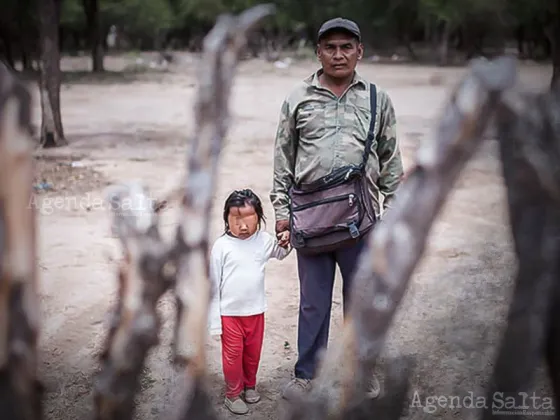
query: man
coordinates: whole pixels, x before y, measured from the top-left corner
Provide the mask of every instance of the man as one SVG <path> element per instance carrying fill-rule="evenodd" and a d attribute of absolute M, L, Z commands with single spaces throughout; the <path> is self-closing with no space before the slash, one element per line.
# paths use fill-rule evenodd
<path fill-rule="evenodd" d="M 298 84 L 283 102 L 275 144 L 273 188 L 270 197 L 275 211 L 276 233 L 285 239 L 290 229 L 290 207 L 289 190 L 294 184 L 311 182 L 344 165 L 361 163 L 372 114 L 370 107 L 370 84 L 354 70 L 364 54 L 360 31 L 356 23 L 340 17 L 325 22 L 318 31 L 317 56 L 322 66 L 319 70 Z M 343 303 L 345 312 L 348 305 L 350 283 L 360 252 L 366 241 L 366 234 L 362 234 L 355 242 L 330 252 L 311 255 L 296 250 L 300 285 L 300 301 L 298 331 L 298 359 L 295 365 L 295 377 L 284 390 L 284 398 L 290 398 L 294 392 L 307 391 L 316 373 L 318 352 L 327 346 L 336 264 L 340 269 L 343 281 Z M 391 99 L 383 90 L 377 88 L 375 135 L 366 167 L 367 190 L 377 217 L 389 205 L 403 174 L 401 157 L 396 138 L 396 118 Z M 380 392 L 378 380 L 373 376 L 369 397 L 375 398 Z M 383 206 L 380 205 L 380 194 L 384 196 Z"/>

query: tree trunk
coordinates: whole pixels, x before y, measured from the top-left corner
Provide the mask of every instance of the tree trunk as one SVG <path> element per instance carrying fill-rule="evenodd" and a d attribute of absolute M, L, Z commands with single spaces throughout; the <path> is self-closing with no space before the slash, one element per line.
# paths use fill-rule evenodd
<path fill-rule="evenodd" d="M 0 33 L 0 45 L 4 45 L 3 51 L 5 60 L 5 64 L 7 64 L 11 69 L 15 69 L 15 64 L 12 47 L 11 42 L 9 36 Z M 0 57 L 0 61 L 2 61 L 1 59 Z"/>
<path fill-rule="evenodd" d="M 520 58 L 524 58 L 525 56 L 525 47 L 524 49 L 525 41 L 525 31 L 523 26 L 519 25 L 515 32 L 515 36 L 517 44 L 518 56 Z"/>
<path fill-rule="evenodd" d="M 33 58 L 31 54 L 31 50 L 32 50 L 31 46 L 32 42 L 29 42 L 28 37 L 26 34 L 26 30 L 24 25 L 21 21 L 18 23 L 18 27 L 21 34 L 19 42 L 20 52 L 21 56 L 22 70 L 25 71 L 33 70 Z"/>
<path fill-rule="evenodd" d="M 59 35 L 58 31 L 60 11 L 60 0 L 42 0 L 40 3 L 40 34 L 41 56 L 40 63 L 40 90 L 42 114 L 42 119 L 40 143 L 44 147 L 52 147 L 61 146 L 67 144 L 64 136 L 62 124 L 60 104 L 60 86 L 61 82 L 60 65 Z"/>
<path fill-rule="evenodd" d="M 411 36 L 411 30 L 410 28 L 414 25 L 416 17 L 411 17 L 411 14 L 406 14 L 407 18 L 404 27 L 401 27 L 400 32 L 402 35 L 403 42 L 411 60 L 416 61 L 418 60 L 418 56 L 417 56 L 413 46 L 413 42 Z"/>
<path fill-rule="evenodd" d="M 82 0 L 83 7 L 86 18 L 89 45 L 91 50 L 92 62 L 92 72 L 100 72 L 104 71 L 104 55 L 102 46 L 103 44 L 99 12 L 99 4 L 98 0 Z"/>
<path fill-rule="evenodd" d="M 448 22 L 443 22 L 443 25 L 441 33 L 440 44 L 438 49 L 439 55 L 439 65 L 444 66 L 448 64 L 449 54 L 449 39 L 450 31 L 449 26 L 450 26 Z"/>
<path fill-rule="evenodd" d="M 555 86 L 560 88 L 560 0 L 557 0 L 557 11 L 552 36 L 550 40 L 551 41 L 553 72 L 551 83 L 551 87 Z"/>
<path fill-rule="evenodd" d="M 21 50 L 21 54 L 22 70 L 25 71 L 33 70 L 33 61 L 28 50 L 27 49 L 23 41 L 20 44 Z"/>

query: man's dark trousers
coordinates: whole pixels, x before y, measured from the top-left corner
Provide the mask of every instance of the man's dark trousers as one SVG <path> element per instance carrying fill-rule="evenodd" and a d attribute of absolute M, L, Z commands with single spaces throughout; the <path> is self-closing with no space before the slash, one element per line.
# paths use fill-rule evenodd
<path fill-rule="evenodd" d="M 297 251 L 298 272 L 300 283 L 300 302 L 298 326 L 298 359 L 295 366 L 295 377 L 303 379 L 313 379 L 316 372 L 318 352 L 327 347 L 329 332 L 333 290 L 336 268 L 336 263 L 339 266 L 343 283 L 342 287 L 344 311 L 346 311 L 350 296 L 351 284 L 352 277 L 357 266 L 358 258 L 361 251 L 366 243 L 368 235 L 365 235 L 356 243 L 329 253 L 313 255 L 304 255 Z"/>

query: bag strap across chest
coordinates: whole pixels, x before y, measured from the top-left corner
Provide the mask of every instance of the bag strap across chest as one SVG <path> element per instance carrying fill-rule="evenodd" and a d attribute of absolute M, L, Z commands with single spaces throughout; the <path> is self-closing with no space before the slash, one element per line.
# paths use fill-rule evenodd
<path fill-rule="evenodd" d="M 370 82 L 370 105 L 371 119 L 367 137 L 365 141 L 364 150 L 362 156 L 362 162 L 357 166 L 353 164 L 344 166 L 336 169 L 330 173 L 310 183 L 305 184 L 301 184 L 294 186 L 298 189 L 309 192 L 319 190 L 347 180 L 353 174 L 363 174 L 368 160 L 375 135 L 375 126 L 377 111 L 377 92 L 376 85 Z"/>
<path fill-rule="evenodd" d="M 362 162 L 360 165 L 360 169 L 364 170 L 366 165 L 370 154 L 370 150 L 375 136 L 375 125 L 377 113 L 377 90 L 375 84 L 371 83 L 370 86 L 370 101 L 371 119 L 367 137 L 365 143 L 365 148 L 363 154 Z"/>

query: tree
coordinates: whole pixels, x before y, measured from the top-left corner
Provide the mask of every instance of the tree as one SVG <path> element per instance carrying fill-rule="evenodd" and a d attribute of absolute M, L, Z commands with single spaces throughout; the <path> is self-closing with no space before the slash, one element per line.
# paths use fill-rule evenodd
<path fill-rule="evenodd" d="M 551 83 L 551 87 L 554 87 L 556 85 L 560 86 L 560 0 L 556 0 L 556 7 L 552 40 L 552 50 L 553 72 Z"/>
<path fill-rule="evenodd" d="M 38 35 L 38 17 L 36 11 L 36 0 L 2 0 L 0 8 L 0 56 L 4 55 L 6 63 L 14 69 L 17 60 L 21 60 L 21 65 L 24 70 L 32 70 L 34 61 L 36 48 L 36 39 Z"/>
<path fill-rule="evenodd" d="M 103 60 L 104 56 L 103 49 L 103 43 L 100 19 L 99 6 L 99 0 L 82 0 L 83 7 L 86 18 L 86 23 L 89 45 L 91 50 L 92 62 L 92 70 L 95 72 L 100 72 L 104 70 Z"/>
<path fill-rule="evenodd" d="M 440 65 L 446 65 L 449 60 L 449 43 L 451 35 L 470 19 L 487 19 L 492 18 L 495 20 L 498 15 L 504 10 L 506 2 L 503 0 L 495 0 L 491 2 L 486 0 L 421 0 L 420 5 L 420 15 L 426 14 L 436 17 L 440 28 L 440 34 L 438 52 L 438 60 Z"/>
<path fill-rule="evenodd" d="M 67 144 L 63 130 L 60 103 L 60 87 L 61 83 L 59 37 L 58 33 L 60 16 L 61 0 L 43 0 L 39 2 L 40 28 L 40 92 L 42 113 L 42 117 L 40 143 L 43 147 L 52 147 L 61 146 Z"/>

